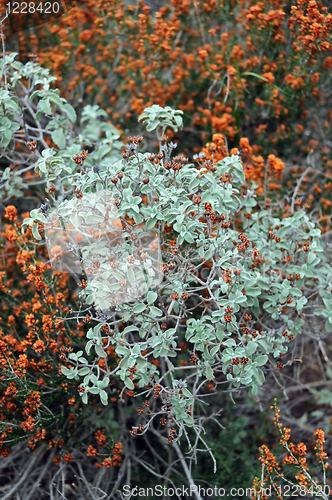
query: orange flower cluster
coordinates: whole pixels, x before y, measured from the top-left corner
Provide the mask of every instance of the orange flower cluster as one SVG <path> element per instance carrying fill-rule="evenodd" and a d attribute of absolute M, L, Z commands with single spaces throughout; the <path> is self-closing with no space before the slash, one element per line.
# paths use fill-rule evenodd
<path fill-rule="evenodd" d="M 95 433 L 95 437 L 96 439 L 98 444 L 103 447 L 107 446 L 107 442 L 105 434 L 105 430 L 103 429 L 104 430 L 99 430 Z"/>
<path fill-rule="evenodd" d="M 261 448 L 261 452 L 262 454 L 260 458 L 260 461 L 266 466 L 267 470 L 267 471 L 271 472 L 276 470 L 280 470 L 280 467 L 274 455 L 273 454 L 265 444 Z"/>
<path fill-rule="evenodd" d="M 246 175 L 246 179 L 256 182 L 259 186 L 257 192 L 261 194 L 264 188 L 264 180 L 266 173 L 268 176 L 270 188 L 274 189 L 281 186 L 273 182 L 277 179 L 281 179 L 285 166 L 282 160 L 271 154 L 268 157 L 267 164 L 262 156 L 255 156 L 253 151 L 257 151 L 257 148 L 250 146 L 248 138 L 242 137 L 239 142 L 240 149 L 244 157 L 241 160 L 244 166 L 244 170 Z M 236 154 L 240 154 L 238 148 L 233 148 L 229 154 L 226 146 L 225 137 L 223 134 L 214 134 L 212 143 L 207 143 L 205 148 L 201 149 L 205 154 L 205 162 L 204 166 L 209 169 L 208 162 L 212 161 L 214 164 L 226 157 Z"/>
<path fill-rule="evenodd" d="M 24 404 L 28 406 L 22 411 L 22 414 L 26 415 L 30 415 L 32 413 L 36 412 L 38 408 L 42 405 L 40 395 L 40 393 L 36 391 L 32 391 L 30 395 L 28 397 L 24 402 Z"/>
<path fill-rule="evenodd" d="M 17 208 L 11 205 L 5 208 L 5 213 L 4 217 L 10 221 L 16 221 L 17 219 Z"/>
<path fill-rule="evenodd" d="M 133 111 L 138 114 L 148 105 L 171 103 L 180 96 L 183 110 L 194 114 L 192 124 L 212 125 L 214 131 L 223 133 L 232 138 L 241 124 L 234 115 L 235 107 L 242 115 L 242 119 L 250 115 L 251 102 L 247 102 L 246 89 L 265 83 L 270 92 L 269 96 L 278 115 L 289 113 L 284 104 L 284 96 L 273 85 L 288 75 L 294 75 L 284 61 L 295 59 L 299 46 L 307 48 L 316 44 L 324 52 L 329 51 L 328 39 L 331 33 L 331 15 L 315 1 L 298 0 L 289 15 L 286 0 L 275 2 L 249 0 L 245 7 L 241 0 L 233 2 L 232 15 L 227 18 L 227 33 L 220 28 L 218 3 L 198 1 L 194 10 L 187 0 L 174 0 L 159 9 L 155 16 L 151 15 L 149 7 L 140 0 L 135 8 L 122 2 L 82 0 L 77 8 L 60 18 L 55 26 L 45 26 L 38 30 L 38 37 L 31 35 L 30 42 L 22 35 L 20 39 L 20 52 L 28 54 L 32 46 L 38 51 L 40 62 L 48 65 L 63 84 L 63 91 L 76 95 L 78 81 L 86 87 L 86 93 L 94 95 L 98 103 L 103 104 L 116 121 L 120 116 L 130 117 Z M 122 100 L 124 92 L 128 97 L 127 104 L 121 112 L 114 109 L 118 100 Z M 115 81 L 117 75 L 123 81 L 122 88 L 109 84 L 110 75 Z M 254 98 L 264 106 L 269 103 L 262 94 L 256 92 Z M 285 53 L 286 39 L 291 34 L 292 54 Z M 252 75 L 240 75 L 239 71 L 254 72 L 261 78 L 253 83 Z M 237 24 L 242 28 L 241 39 L 238 35 Z M 47 40 L 53 40 L 53 46 L 47 48 Z M 197 14 L 201 21 L 197 27 L 196 19 Z M 227 79 L 227 85 L 222 85 L 223 77 Z M 217 98 L 220 92 L 225 99 Z M 258 56 L 263 48 L 263 57 Z M 312 84 L 318 83 L 314 77 Z"/>
<path fill-rule="evenodd" d="M 113 466 L 120 466 L 122 459 L 121 454 L 123 450 L 123 446 L 121 442 L 115 444 L 112 450 L 112 458 L 109 456 L 104 459 L 102 463 L 96 461 L 95 466 L 98 468 L 103 465 L 106 469 Z M 95 438 L 97 441 L 98 445 L 104 448 L 108 446 L 105 434 L 105 429 L 99 430 L 95 433 Z M 90 445 L 87 451 L 87 456 L 98 457 L 100 454 L 94 446 Z"/>
<path fill-rule="evenodd" d="M 317 429 L 314 434 L 316 437 L 316 444 L 315 448 L 317 451 L 316 455 L 319 457 L 319 462 L 321 463 L 328 458 L 326 452 L 324 452 L 323 448 L 325 440 L 324 433 L 324 431 L 320 429 Z M 325 462 L 324 467 L 327 468 L 329 464 Z"/>
<path fill-rule="evenodd" d="M 298 471 L 295 475 L 295 483 L 309 490 L 314 488 L 315 492 L 319 487 L 315 475 L 311 474 L 307 460 L 307 446 L 302 442 L 296 445 L 290 441 L 290 437 L 291 429 L 283 427 L 279 417 L 280 411 L 276 404 L 276 399 L 274 405 L 270 407 L 275 411 L 274 419 L 274 423 L 277 427 L 281 437 L 280 442 L 287 453 L 283 460 L 283 465 L 295 467 Z M 273 454 L 264 443 L 260 449 L 261 455 L 260 460 L 262 463 L 262 475 L 263 481 L 255 479 L 253 485 L 256 492 L 267 483 L 278 493 L 276 498 L 284 498 L 282 491 L 283 486 L 278 486 L 276 479 L 283 477 L 285 473 L 281 472 L 281 467 Z M 324 469 L 328 469 L 328 463 L 324 461 L 328 458 L 326 453 L 324 452 L 323 447 L 325 440 L 324 433 L 321 429 L 317 429 L 314 434 L 316 438 L 316 445 L 314 449 L 318 451 L 316 454 L 319 458 L 319 463 L 323 464 Z M 287 484 L 294 484 L 289 479 L 289 473 L 288 475 Z"/>
<path fill-rule="evenodd" d="M 18 441 L 28 439 L 27 443 L 30 449 L 34 449 L 41 441 L 47 440 L 49 447 L 67 448 L 63 456 L 64 462 L 70 462 L 72 457 L 68 449 L 75 434 L 75 429 L 82 424 L 83 414 L 74 410 L 79 404 L 76 399 L 77 391 L 76 383 L 65 382 L 59 367 L 62 355 L 66 361 L 65 352 L 71 352 L 73 343 L 79 343 L 85 324 L 74 322 L 71 326 L 65 320 L 70 309 L 66 306 L 66 300 L 70 294 L 73 302 L 77 297 L 69 288 L 68 275 L 53 271 L 47 263 L 48 257 L 46 247 L 40 246 L 35 250 L 31 244 L 32 236 L 29 229 L 22 236 L 20 219 L 15 208 L 11 206 L 5 210 L 6 224 L 1 232 L 1 250 L 3 257 L 0 263 L 0 269 L 2 301 L 0 339 L 0 422 L 10 423 L 0 438 L 0 455 L 7 456 L 10 452 L 10 447 Z M 69 428 L 64 432 L 58 417 L 59 400 L 62 400 L 63 413 L 68 420 Z M 121 445 L 114 446 L 113 466 L 120 463 Z M 100 444 L 107 444 L 105 433 L 99 433 L 98 440 Z M 115 357 L 114 346 L 110 346 L 107 350 L 112 351 Z M 91 439 L 95 430 L 91 429 Z M 90 450 L 92 456 L 93 446 Z"/>
<path fill-rule="evenodd" d="M 293 35 L 297 39 L 293 42 L 293 46 L 298 53 L 303 48 L 309 55 L 315 55 L 319 51 L 327 52 L 331 47 L 331 40 L 330 33 L 332 25 L 332 14 L 328 13 L 328 8 L 315 0 L 296 0 L 295 5 L 291 5 L 291 16 L 287 22 Z"/>
<path fill-rule="evenodd" d="M 21 426 L 24 431 L 29 432 L 33 432 L 35 427 L 35 420 L 33 417 L 29 416 L 27 420 L 21 423 Z"/>
<path fill-rule="evenodd" d="M 305 469 L 307 469 L 306 460 L 307 449 L 304 443 L 299 443 L 296 447 L 293 443 L 289 443 L 289 448 L 292 454 L 293 455 L 286 455 L 283 460 L 285 464 L 298 464 Z"/>

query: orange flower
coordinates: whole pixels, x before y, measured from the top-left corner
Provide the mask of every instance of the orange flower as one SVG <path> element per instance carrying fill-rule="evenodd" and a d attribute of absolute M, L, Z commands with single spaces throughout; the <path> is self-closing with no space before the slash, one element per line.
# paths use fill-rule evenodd
<path fill-rule="evenodd" d="M 69 453 L 68 453 L 64 455 L 64 459 L 66 463 L 68 463 L 72 462 L 72 455 Z"/>
<path fill-rule="evenodd" d="M 33 348 L 36 352 L 40 353 L 44 351 L 45 351 L 45 346 L 44 342 L 40 339 L 33 344 Z"/>
<path fill-rule="evenodd" d="M 95 437 L 99 445 L 104 447 L 107 446 L 107 442 L 105 434 L 105 430 L 99 430 L 95 433 Z"/>
<path fill-rule="evenodd" d="M 11 205 L 5 208 L 5 213 L 4 217 L 10 220 L 11 221 L 16 221 L 17 219 L 17 208 Z"/>
<path fill-rule="evenodd" d="M 97 456 L 100 454 L 96 451 L 98 450 L 91 445 L 88 447 L 87 456 Z"/>
<path fill-rule="evenodd" d="M 35 428 L 35 419 L 30 416 L 29 415 L 28 419 L 20 424 L 22 428 L 25 432 L 33 432 Z"/>
<path fill-rule="evenodd" d="M 272 74 L 274 73 L 268 72 L 267 73 L 263 73 L 262 76 L 264 78 L 271 84 L 274 83 L 275 79 L 274 75 Z"/>
<path fill-rule="evenodd" d="M 104 459 L 103 464 L 105 468 L 108 468 L 112 466 L 113 465 L 112 460 L 110 457 L 108 457 Z"/>

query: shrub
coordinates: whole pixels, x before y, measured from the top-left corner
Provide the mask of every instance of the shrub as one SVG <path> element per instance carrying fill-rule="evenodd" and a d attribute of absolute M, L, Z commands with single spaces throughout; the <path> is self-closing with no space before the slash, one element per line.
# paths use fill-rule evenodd
<path fill-rule="evenodd" d="M 81 0 L 75 9 L 58 19 L 57 24 L 49 24 L 39 27 L 29 38 L 24 34 L 8 39 L 9 46 L 19 47 L 21 57 L 26 59 L 31 52 L 57 76 L 62 94 L 74 103 L 77 110 L 86 103 L 103 107 L 121 127 L 136 128 L 136 118 L 145 107 L 157 104 L 181 109 L 184 113 L 185 133 L 180 134 L 180 140 L 186 154 L 196 153 L 212 133 L 223 133 L 231 146 L 237 146 L 241 138 L 247 138 L 253 146 L 255 169 L 261 170 L 262 157 L 280 155 L 289 162 L 283 185 L 282 195 L 287 195 L 287 181 L 292 186 L 298 179 L 298 172 L 304 173 L 301 183 L 302 196 L 319 200 L 322 212 L 321 225 L 330 227 L 329 213 L 331 185 L 329 172 L 332 162 L 330 141 L 331 95 L 329 82 L 331 65 L 331 35 L 332 15 L 323 3 L 318 1 L 254 1 L 200 2 L 191 3 L 187 0 L 173 0 L 154 12 L 142 1 L 134 3 L 126 2 Z M 315 152 L 307 172 L 303 166 L 302 161 L 311 151 Z"/>
<path fill-rule="evenodd" d="M 215 147 L 210 144 L 190 161 L 182 154 L 173 155 L 177 145 L 169 140 L 169 130 L 177 131 L 182 125 L 182 111 L 156 105 L 146 108 L 140 118 L 151 133 L 155 129 L 159 148 L 155 153 L 138 151 L 144 137 L 130 137 L 120 157 L 117 131 L 99 118 L 104 112 L 88 104 L 82 111 L 79 126 L 67 116 L 73 110 L 45 80 L 32 94 L 33 84 L 39 84 L 32 78 L 27 92 L 45 123 L 26 139 L 37 160 L 24 159 L 46 184 L 47 198 L 20 223 L 14 206 L 7 206 L 4 248 L 5 256 L 10 257 L 3 272 L 4 311 L 2 357 L 5 435 L 12 427 L 15 441 L 31 433 L 31 446 L 48 435 L 62 432 L 69 438 L 66 428 L 61 427 L 54 411 L 61 399 L 58 389 L 63 384 L 80 409 L 87 405 L 80 415 L 83 421 L 93 405 L 106 419 L 108 405 L 125 399 L 132 435 L 148 436 L 151 430 L 160 446 L 171 445 L 183 464 L 185 443 L 189 441 L 191 458 L 196 459 L 199 441 L 208 450 L 216 468 L 213 451 L 203 437 L 204 424 L 216 421 L 222 409 L 218 404 L 218 390 L 226 386 L 228 391 L 241 389 L 258 398 L 268 370 L 279 371 L 291 341 L 315 328 L 327 333 L 332 331 L 331 269 L 328 264 L 328 250 L 312 217 L 294 204 L 294 214 L 285 214 L 263 194 L 245 168 L 240 153 L 229 151 L 223 137 L 214 135 Z M 66 224 L 64 233 L 73 229 L 84 237 L 77 244 L 72 278 L 51 268 L 52 255 L 47 256 L 44 239 L 54 216 Z M 15 64 L 13 55 L 2 61 L 8 68 L 8 93 L 2 97 L 15 103 L 5 113 L 10 125 L 23 118 L 26 110 L 20 103 L 29 101 L 17 89 L 17 75 L 41 71 L 38 66 Z M 132 287 L 146 277 L 147 290 L 136 294 L 132 299 L 116 303 L 113 292 L 122 293 L 122 287 Z M 16 155 L 15 142 L 17 133 L 14 129 L 7 145 L 3 145 L 4 157 Z M 44 387 L 35 374 L 40 370 L 52 373 L 53 385 Z M 12 286 L 23 290 L 28 296 L 21 306 L 16 305 Z M 121 261 L 112 254 L 119 251 L 111 237 L 120 240 L 127 254 Z M 105 466 L 118 461 L 116 448 L 111 444 Z M 126 461 L 130 452 L 129 430 L 125 425 L 120 434 L 126 441 Z M 53 136 L 53 147 L 46 148 L 42 138 L 48 129 Z M 3 434 L 3 454 L 9 453 L 10 438 Z M 162 263 L 148 252 L 161 249 Z M 215 392 L 211 410 L 204 397 Z M 279 159 L 270 158 L 278 176 Z M 46 406 L 56 416 L 50 422 Z M 96 437 L 104 445 L 105 441 L 100 430 Z M 188 482 L 193 483 L 189 471 L 185 468 Z M 20 328 L 14 332 L 13 325 L 20 321 Z M 151 282 L 162 273 L 164 279 Z M 102 229 L 105 239 L 99 242 Z M 100 202 L 105 193 L 106 204 Z"/>
<path fill-rule="evenodd" d="M 232 382 L 235 387 L 248 386 L 255 395 L 264 381 L 263 367 L 272 355 L 275 360 L 287 351 L 287 342 L 301 333 L 305 323 L 303 311 L 308 301 L 305 290 L 318 290 L 325 300 L 329 300 L 326 278 L 328 270 L 318 238 L 320 233 L 302 209 L 289 218 L 280 219 L 272 216 L 271 210 L 257 210 L 254 191 L 247 188 L 239 155 L 229 156 L 218 162 L 203 160 L 204 153 L 198 157 L 198 167 L 188 163 L 182 155 L 172 158 L 173 143 L 168 143 L 164 135 L 167 127 L 172 127 L 172 111 L 160 108 L 148 108 L 142 116 L 149 129 L 160 126 L 158 154 L 138 153 L 140 138 L 131 138 L 121 160 L 110 165 L 100 163 L 96 171 L 88 157 L 84 159 L 83 176 L 66 176 L 66 183 L 76 186 L 74 192 L 88 200 L 79 209 L 66 199 L 56 207 L 58 215 L 67 213 L 72 226 L 78 230 L 77 217 L 96 225 L 109 216 L 84 211 L 94 191 L 110 190 L 117 208 L 117 218 L 122 224 L 118 230 L 125 238 L 128 262 L 117 262 L 112 254 L 115 244 L 82 246 L 82 253 L 88 251 L 91 259 L 95 258 L 95 273 L 86 269 L 84 256 L 81 263 L 87 273 L 101 275 L 98 288 L 92 291 L 94 281 L 84 282 L 80 296 L 98 324 L 87 332 L 87 353 L 93 356 L 90 361 L 82 357 L 83 351 L 70 354 L 70 363 L 61 370 L 70 378 L 85 377 L 79 389 L 84 402 L 88 402 L 88 394 L 99 394 L 102 402 L 107 405 L 106 388 L 110 381 L 110 374 L 119 376 L 131 393 L 145 387 L 164 402 L 162 413 L 169 414 L 180 438 L 187 424 L 200 432 L 199 391 L 206 380 L 214 380 L 217 374 L 225 374 L 216 383 Z M 110 271 L 115 267 L 119 273 L 116 294 L 129 282 L 132 287 L 137 282 L 143 261 L 148 260 L 152 274 L 158 272 L 149 259 L 149 255 L 136 248 L 135 241 L 142 243 L 147 229 L 157 229 L 164 260 L 159 270 L 165 272 L 165 279 L 146 295 L 133 302 L 110 306 L 116 285 L 108 286 Z M 176 368 L 169 358 L 177 358 L 178 342 L 183 342 L 192 366 L 180 368 L 189 375 L 181 379 L 175 378 Z M 33 227 L 39 238 L 38 224 L 47 222 L 43 214 L 34 212 L 22 225 Z M 108 368 L 106 349 L 113 345 L 121 361 L 115 369 Z M 198 386 L 189 374 L 192 368 L 202 379 Z M 267 316 L 264 330 L 257 327 L 263 315 Z M 158 368 L 160 356 L 166 363 L 161 372 Z M 195 309 L 195 316 L 188 317 L 188 311 Z M 139 431 L 145 432 L 149 427 L 140 425 Z M 310 310 L 319 303 L 315 302 L 307 305 Z M 281 361 L 275 361 L 274 365 L 281 368 Z M 330 331 L 328 319 L 324 325 Z M 117 327 L 123 321 L 126 328 Z M 136 435 L 138 427 L 131 432 Z M 168 439 L 173 442 L 173 433 Z M 241 213 L 240 221 L 235 217 Z"/>
<path fill-rule="evenodd" d="M 65 382 L 59 368 L 59 362 L 64 356 L 64 350 L 72 351 L 71 343 L 84 334 L 84 321 L 65 322 L 70 308 L 64 304 L 66 300 L 75 302 L 75 296 L 69 275 L 53 272 L 48 260 L 47 249 L 43 246 L 36 246 L 28 233 L 22 237 L 20 217 L 14 205 L 5 207 L 4 226 L 1 236 L 2 255 L 1 272 L 2 317 L 1 330 L 1 418 L 2 422 L 1 455 L 8 456 L 11 447 L 28 438 L 28 445 L 33 450 L 40 441 L 46 441 L 49 448 L 55 448 L 64 456 L 74 448 L 90 443 L 81 443 L 79 437 L 83 428 L 92 445 L 98 445 L 93 436 L 104 423 L 99 418 L 99 424 L 86 425 L 95 413 L 91 407 L 88 415 L 82 411 L 75 387 Z M 45 183 L 48 196 L 52 197 L 53 189 L 63 193 L 67 188 L 64 180 L 60 181 L 59 175 L 62 170 L 72 173 L 77 166 L 73 160 L 67 165 L 63 161 L 59 147 L 68 148 L 69 156 L 80 150 L 80 141 L 93 150 L 91 157 L 101 158 L 107 153 L 112 160 L 120 158 L 118 132 L 110 123 L 101 120 L 105 113 L 96 106 L 86 106 L 82 111 L 80 122 L 73 136 L 73 125 L 76 121 L 76 112 L 65 99 L 59 97 L 59 92 L 50 88 L 53 79 L 47 70 L 32 62 L 25 64 L 15 61 L 16 54 L 10 54 L 0 61 L 0 71 L 6 75 L 6 84 L 0 91 L 1 108 L 0 119 L 4 130 L 1 143 L 1 157 L 6 167 L 2 173 L 1 195 L 5 202 L 12 198 L 16 200 L 30 195 L 35 206 L 40 199 L 44 200 L 45 190 L 40 189 Z M 99 455 L 108 459 L 113 453 L 112 439 L 108 428 L 108 440 L 105 450 L 101 449 Z M 43 156 L 38 152 L 41 145 L 43 149 Z M 47 176 L 43 163 L 47 164 L 48 172 Z M 56 147 L 58 156 L 54 150 L 47 145 Z"/>
<path fill-rule="evenodd" d="M 280 411 L 278 408 L 275 400 L 274 405 L 270 407 L 275 409 L 275 413 L 274 422 L 280 435 L 280 444 L 284 453 L 282 463 L 279 463 L 274 455 L 265 444 L 260 449 L 261 454 L 260 459 L 262 467 L 261 479 L 255 478 L 252 499 L 263 500 L 274 494 L 277 499 L 288 498 L 290 490 L 293 494 L 297 493 L 301 496 L 314 495 L 318 498 L 328 499 L 330 495 L 330 487 L 327 481 L 327 471 L 329 467 L 328 457 L 324 449 L 325 438 L 323 430 L 317 429 L 314 434 L 315 438 L 315 443 L 311 454 L 303 442 L 296 445 L 292 442 L 291 435 L 291 429 L 284 427 L 279 418 Z M 308 460 L 312 462 L 312 453 L 318 464 L 310 469 Z M 291 479 L 294 475 L 296 479 Z"/>
<path fill-rule="evenodd" d="M 60 369 L 61 360 L 66 358 L 65 352 L 70 353 L 84 335 L 84 321 L 67 321 L 69 308 L 66 302 L 70 303 L 75 300 L 68 274 L 63 274 L 53 271 L 47 261 L 47 254 L 44 247 L 36 247 L 27 232 L 23 237 L 15 206 L 7 206 L 5 214 L 5 230 L 1 236 L 1 247 L 3 259 L 1 265 L 1 301 L 2 307 L 0 337 L 0 352 L 1 374 L 0 380 L 1 408 L 0 420 L 2 430 L 0 452 L 3 457 L 8 456 L 13 446 L 22 441 L 27 441 L 30 450 L 45 442 L 48 448 L 56 451 L 58 461 L 76 449 L 82 448 L 89 453 L 89 446 L 95 446 L 99 464 L 101 459 L 109 459 L 116 455 L 114 464 L 119 464 L 119 454 L 108 429 L 108 439 L 100 440 L 98 436 L 102 433 L 103 419 L 98 408 L 89 407 L 89 411 L 85 412 L 77 393 L 76 384 L 65 381 Z"/>
<path fill-rule="evenodd" d="M 81 151 L 82 144 L 93 150 L 92 158 L 100 162 L 104 156 L 112 151 L 110 158 L 113 160 L 121 158 L 119 150 L 123 145 L 118 139 L 121 135 L 112 124 L 101 119 L 107 114 L 97 106 L 86 105 L 82 110 L 79 127 L 72 128 L 77 118 L 75 110 L 65 99 L 60 97 L 58 88 L 54 90 L 50 87 L 56 78 L 50 75 L 49 70 L 42 68 L 39 64 L 31 62 L 24 64 L 15 60 L 17 53 L 13 53 L 0 60 L 0 73 L 3 78 L 6 74 L 6 84 L 0 91 L 1 110 L 0 115 L 2 136 L 0 150 L 4 169 L 1 173 L 0 194 L 7 201 L 13 197 L 18 198 L 28 194 L 35 196 L 35 203 L 44 198 L 44 192 L 35 187 L 46 182 L 48 189 L 63 170 L 72 174 L 77 166 L 72 159 L 66 166 L 60 154 L 54 159 L 55 151 L 51 146 L 61 150 L 67 159 Z M 54 188 L 61 191 L 67 189 L 65 184 L 59 185 L 55 182 Z M 42 145 L 44 152 L 44 157 L 38 151 Z M 41 181 L 38 172 L 47 177 Z M 48 168 L 43 165 L 47 162 Z"/>

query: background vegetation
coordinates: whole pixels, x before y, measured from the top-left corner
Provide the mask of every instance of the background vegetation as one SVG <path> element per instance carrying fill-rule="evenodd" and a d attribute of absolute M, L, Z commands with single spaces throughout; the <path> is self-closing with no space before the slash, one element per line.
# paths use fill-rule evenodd
<path fill-rule="evenodd" d="M 331 455 L 332 382 L 330 337 L 332 329 L 331 235 L 332 174 L 331 131 L 332 4 L 310 0 L 223 0 L 200 1 L 174 0 L 166 3 L 83 0 L 56 21 L 24 30 L 27 20 L 23 15 L 21 30 L 14 33 L 8 19 L 3 22 L 4 53 L 1 62 L 1 194 L 2 198 L 0 363 L 1 473 L 2 498 L 120 498 L 123 484 L 140 486 L 196 484 L 223 487 L 250 487 L 265 478 L 265 486 L 280 480 L 276 460 L 289 467 L 284 476 L 299 485 L 311 482 L 300 467 L 309 466 L 311 477 L 321 485 L 327 470 L 327 485 L 332 472 L 322 455 L 323 436 L 314 434 L 317 429 L 325 430 L 325 451 Z M 207 414 L 200 405 L 196 417 L 216 415 L 205 423 L 205 443 L 213 452 L 218 470 L 207 450 L 190 454 L 183 436 L 179 452 L 159 418 L 141 435 L 131 435 L 166 403 L 160 396 L 154 379 L 146 398 L 137 397 L 137 384 L 133 390 L 116 376 L 112 378 L 107 390 L 107 406 L 96 393 L 85 405 L 77 389 L 83 379 L 65 377 L 60 366 L 71 367 L 70 354 L 85 350 L 88 331 L 105 320 L 82 299 L 83 279 L 53 270 L 43 239 L 45 205 L 63 204 L 67 198 L 94 191 L 99 174 L 117 197 L 121 186 L 134 187 L 142 178 L 135 161 L 144 157 L 147 182 L 141 190 L 140 217 L 154 218 L 147 210 L 157 206 L 163 217 L 163 262 L 167 269 L 163 283 L 175 285 L 174 274 L 189 270 L 178 263 L 193 243 L 179 231 L 188 221 L 176 222 L 166 211 L 167 202 L 181 214 L 172 193 L 188 196 L 192 204 L 212 188 L 201 179 L 210 174 L 220 192 L 229 184 L 231 198 L 239 197 L 239 205 L 222 206 L 223 201 L 203 199 L 193 217 L 206 242 L 216 234 L 228 234 L 229 245 L 243 233 L 261 252 L 270 289 L 258 286 L 257 301 L 229 312 L 235 325 L 228 359 L 217 351 L 212 379 L 206 370 L 201 395 L 210 402 Z M 190 309 L 196 322 L 192 337 L 186 337 L 186 322 L 177 331 L 175 367 L 195 366 L 197 353 L 203 364 L 209 358 L 199 347 L 199 322 L 214 313 L 204 286 L 198 293 L 190 288 L 185 305 L 165 293 L 153 308 L 170 307 L 171 301 L 181 303 L 174 315 Z M 270 359 L 261 365 L 264 381 L 249 392 L 252 382 L 235 383 L 226 367 L 234 368 L 236 358 L 255 357 L 235 350 L 256 341 L 271 342 L 261 354 Z M 145 109 L 154 105 L 182 111 L 183 128 L 176 121 L 154 130 L 138 119 Z M 219 266 L 220 283 L 215 287 L 230 301 L 227 272 L 253 277 L 249 255 L 234 262 L 232 255 Z M 281 421 L 292 428 L 291 438 L 285 439 L 272 422 L 274 397 L 278 400 Z M 116 368 L 122 355 L 113 342 L 106 348 L 110 370 Z M 114 316 L 116 335 L 140 320 Z M 197 278 L 207 282 L 213 259 L 203 254 L 206 261 Z M 150 363 L 163 373 L 165 355 L 155 351 Z M 137 157 L 129 155 L 133 137 L 143 136 Z M 138 224 L 131 206 L 121 215 L 127 224 Z M 232 211 L 229 231 L 217 217 Z M 292 293 L 271 286 L 287 280 Z M 160 163 L 148 160 L 150 153 L 164 153 Z M 174 159 L 168 172 L 164 167 L 168 152 Z M 178 144 L 174 154 L 166 148 L 172 141 Z M 187 428 L 189 439 L 195 440 L 195 428 Z M 131 333 L 131 346 L 143 340 Z M 125 173 L 131 171 L 135 181 L 132 186 Z M 174 327 L 174 318 L 167 318 L 167 329 Z M 242 313 L 252 317 L 243 325 Z M 147 122 L 158 119 L 160 108 Z M 291 440 L 297 448 L 284 449 Z M 235 164 L 242 167 L 237 179 Z M 229 323 L 222 314 L 219 324 Z M 324 465 L 316 467 L 316 457 Z M 183 466 L 184 456 L 190 473 Z"/>

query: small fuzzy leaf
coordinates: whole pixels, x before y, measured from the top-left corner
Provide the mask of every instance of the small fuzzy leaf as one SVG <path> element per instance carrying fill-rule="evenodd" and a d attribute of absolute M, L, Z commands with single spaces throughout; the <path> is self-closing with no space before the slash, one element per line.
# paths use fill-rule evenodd
<path fill-rule="evenodd" d="M 126 377 L 124 381 L 127 388 L 131 390 L 133 390 L 135 387 L 133 381 L 127 377 Z"/>
<path fill-rule="evenodd" d="M 139 314 L 145 310 L 146 306 L 145 304 L 136 304 L 133 309 L 133 311 L 135 314 Z"/>
<path fill-rule="evenodd" d="M 153 304 L 157 298 L 158 297 L 157 293 L 153 291 L 149 291 L 147 295 L 147 300 L 149 305 Z"/>
<path fill-rule="evenodd" d="M 256 364 L 256 366 L 262 366 L 266 364 L 268 360 L 268 356 L 265 354 L 261 355 L 260 355 L 256 357 L 254 361 Z"/>
<path fill-rule="evenodd" d="M 33 235 L 36 240 L 41 240 L 41 237 L 38 231 L 38 224 L 37 224 L 33 226 L 32 231 Z"/>
<path fill-rule="evenodd" d="M 107 353 L 100 347 L 101 346 L 95 345 L 95 348 L 97 355 L 101 357 L 101 358 L 105 358 L 107 357 Z"/>
<path fill-rule="evenodd" d="M 150 312 L 152 316 L 157 317 L 162 316 L 163 314 L 163 313 L 159 308 L 152 306 L 150 306 Z"/>

